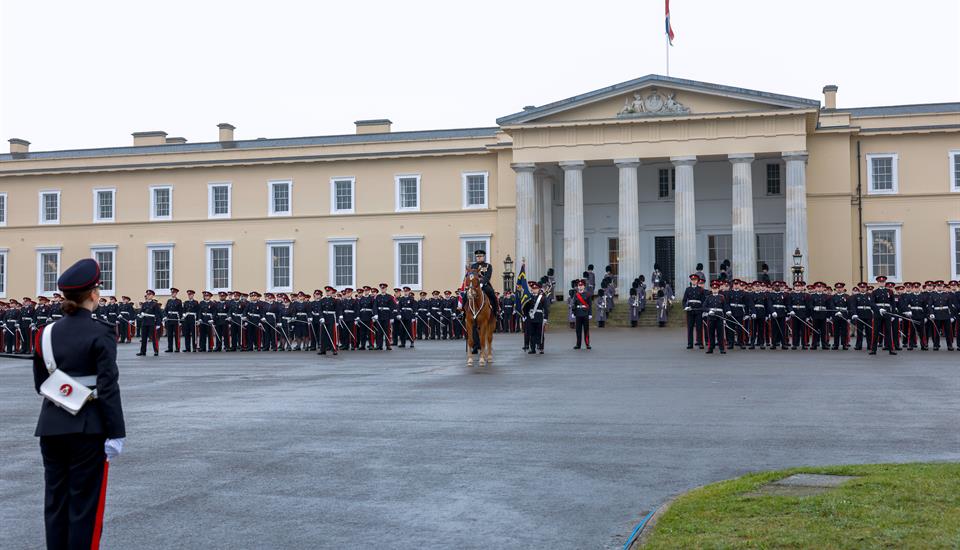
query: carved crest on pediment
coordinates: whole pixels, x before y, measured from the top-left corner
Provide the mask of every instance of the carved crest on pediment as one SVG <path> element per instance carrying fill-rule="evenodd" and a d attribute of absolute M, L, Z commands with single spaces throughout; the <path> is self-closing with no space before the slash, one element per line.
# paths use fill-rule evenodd
<path fill-rule="evenodd" d="M 675 99 L 676 92 L 661 92 L 654 88 L 647 92 L 638 91 L 626 98 L 623 108 L 618 112 L 618 116 L 624 117 L 641 116 L 654 116 L 688 114 L 691 110 Z"/>

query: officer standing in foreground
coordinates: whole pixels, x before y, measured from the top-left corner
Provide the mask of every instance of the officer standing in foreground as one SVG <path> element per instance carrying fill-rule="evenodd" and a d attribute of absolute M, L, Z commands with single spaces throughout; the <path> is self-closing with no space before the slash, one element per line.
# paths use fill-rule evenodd
<path fill-rule="evenodd" d="M 544 332 L 547 321 L 544 310 L 546 306 L 546 300 L 543 290 L 537 282 L 533 281 L 528 284 L 530 289 L 534 294 L 531 299 L 526 301 L 522 307 L 522 312 L 523 316 L 526 320 L 526 330 L 529 337 L 529 349 L 528 354 L 536 354 L 538 349 L 540 354 L 544 354 Z"/>
<path fill-rule="evenodd" d="M 95 260 L 85 258 L 64 271 L 57 283 L 65 298 L 62 306 L 63 318 L 45 328 L 49 335 L 49 346 L 36 345 L 33 363 L 35 387 L 37 392 L 52 370 L 60 370 L 79 383 L 96 389 L 95 398 L 86 402 L 75 416 L 46 399 L 43 403 L 35 434 L 39 436 L 45 474 L 45 527 L 47 547 L 51 549 L 98 549 L 100 540 L 108 469 L 106 462 L 121 454 L 125 433 L 116 359 L 117 343 L 111 325 L 92 319 L 92 312 L 99 299 L 100 269 Z M 60 390 L 69 394 L 71 387 L 65 383 Z M 43 357 L 46 350 L 52 357 Z"/>
<path fill-rule="evenodd" d="M 592 320 L 592 295 L 587 289 L 587 282 L 584 278 L 577 281 L 577 289 L 572 296 L 573 314 L 575 319 L 576 339 L 576 344 L 573 349 L 581 349 L 581 343 L 585 344 L 587 350 L 591 349 L 589 333 L 589 321 Z"/>
<path fill-rule="evenodd" d="M 159 355 L 159 346 L 157 330 L 157 323 L 161 314 L 161 309 L 155 298 L 155 292 L 152 290 L 147 290 L 145 294 L 145 300 L 142 306 L 139 316 L 141 320 L 141 345 L 140 352 L 136 355 L 141 356 L 146 356 L 147 342 L 148 338 L 152 340 L 154 351 L 154 356 Z"/>
<path fill-rule="evenodd" d="M 693 274 L 688 277 L 695 285 L 686 287 L 682 299 L 682 305 L 686 313 L 687 327 L 687 349 L 692 349 L 694 344 L 694 335 L 696 335 L 696 343 L 699 348 L 703 350 L 703 330 L 701 326 L 702 316 L 703 310 L 702 305 L 705 295 L 705 291 L 702 285 L 704 281 L 697 274 Z"/>

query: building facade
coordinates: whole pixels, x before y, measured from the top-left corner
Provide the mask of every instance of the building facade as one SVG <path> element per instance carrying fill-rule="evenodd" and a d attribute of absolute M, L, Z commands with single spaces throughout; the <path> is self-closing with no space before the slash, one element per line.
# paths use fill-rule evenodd
<path fill-rule="evenodd" d="M 729 259 L 734 276 L 753 280 L 764 262 L 775 278 L 788 278 L 798 249 L 807 279 L 852 282 L 884 274 L 894 281 L 960 278 L 960 103 L 854 108 L 837 107 L 835 86 L 826 86 L 821 101 L 656 75 L 651 75 L 501 117 L 493 127 L 392 133 L 389 120 L 358 121 L 355 134 L 317 137 L 238 140 L 231 124 L 220 124 L 218 141 L 193 143 L 158 132 L 136 132 L 130 147 L 32 153 L 26 140 L 10 139 L 10 153 L 0 157 L 0 297 L 50 295 L 61 270 L 81 256 L 94 256 L 104 268 L 105 294 L 140 296 L 147 287 L 163 295 L 173 286 L 203 290 L 311 291 L 327 284 L 342 287 L 382 283 L 426 290 L 456 288 L 473 248 L 486 248 L 496 269 L 507 255 L 526 262 L 529 276 L 538 277 L 554 266 L 561 282 L 577 277 L 587 264 L 612 265 L 623 286 L 658 263 L 669 278 L 687 276 L 699 261 L 710 275 Z"/>

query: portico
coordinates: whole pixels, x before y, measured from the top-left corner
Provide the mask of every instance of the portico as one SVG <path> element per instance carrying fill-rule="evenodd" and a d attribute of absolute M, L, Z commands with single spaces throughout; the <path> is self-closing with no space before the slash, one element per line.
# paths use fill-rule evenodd
<path fill-rule="evenodd" d="M 606 264 L 615 265 L 619 287 L 626 290 L 636 276 L 649 273 L 655 262 L 678 279 L 674 285 L 681 287 L 698 262 L 715 276 L 721 260 L 730 259 L 734 277 L 750 280 L 757 278 L 759 262 L 775 262 L 770 272 L 783 273 L 795 248 L 807 255 L 806 180 L 806 136 L 818 102 L 662 77 L 647 77 L 499 119 L 512 142 L 517 194 L 517 253 L 528 260 L 528 276 L 540 277 L 548 267 L 563 268 L 557 275 L 564 287 L 592 262 L 600 272 Z M 562 246 L 552 246 L 553 236 L 562 236 Z M 562 185 L 562 192 L 554 191 L 548 201 L 549 190 Z M 771 254 L 771 243 L 779 243 L 779 250 Z"/>

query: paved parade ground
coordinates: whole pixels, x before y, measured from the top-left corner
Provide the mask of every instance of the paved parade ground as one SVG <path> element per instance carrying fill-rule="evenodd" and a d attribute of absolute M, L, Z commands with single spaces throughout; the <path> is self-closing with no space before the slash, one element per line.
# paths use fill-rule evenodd
<path fill-rule="evenodd" d="M 570 332 L 553 328 L 545 356 L 522 355 L 519 335 L 496 336 L 493 368 L 464 367 L 462 342 L 423 342 L 414 350 L 347 352 L 335 358 L 306 353 L 164 354 L 138 358 L 132 345 L 120 346 L 120 379 L 128 434 L 125 451 L 111 468 L 103 547 L 112 549 L 227 548 L 617 548 L 644 514 L 678 492 L 752 471 L 806 465 L 960 459 L 960 352 L 932 351 L 869 358 L 864 352 L 738 351 L 722 356 L 684 350 L 680 332 L 661 330 L 594 329 L 593 350 L 573 352 Z M 39 407 L 28 362 L 0 358 L 0 449 L 0 549 L 43 547 L 42 466 L 34 428 Z"/>

